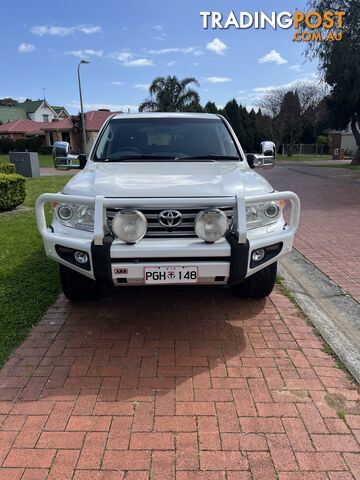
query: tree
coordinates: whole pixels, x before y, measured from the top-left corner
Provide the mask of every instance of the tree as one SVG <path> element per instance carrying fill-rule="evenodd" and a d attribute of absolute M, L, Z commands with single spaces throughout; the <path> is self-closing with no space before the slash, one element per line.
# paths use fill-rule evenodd
<path fill-rule="evenodd" d="M 242 121 L 242 118 L 239 106 L 236 100 L 234 99 L 226 103 L 223 111 L 221 113 L 226 117 L 234 131 L 238 139 L 243 146 L 245 142 L 245 133 Z"/>
<path fill-rule="evenodd" d="M 217 114 L 218 112 L 218 110 L 215 103 L 210 101 L 208 101 L 205 106 L 204 108 L 204 112 L 206 113 Z"/>
<path fill-rule="evenodd" d="M 356 0 L 311 0 L 309 4 L 309 10 L 315 10 L 321 13 L 325 11 L 346 11 L 343 27 L 343 37 L 341 41 L 310 42 L 308 46 L 307 55 L 310 59 L 316 57 L 319 61 L 325 80 L 330 87 L 330 95 L 327 99 L 327 103 L 330 113 L 330 120 L 332 127 L 340 130 L 345 129 L 350 125 L 358 148 L 351 164 L 360 164 L 360 21 L 360 2 Z M 339 32 L 339 28 L 335 25 L 334 32 Z"/>
<path fill-rule="evenodd" d="M 254 150 L 254 133 L 250 117 L 246 107 L 242 107 L 240 104 L 239 108 L 242 121 L 242 123 L 244 131 L 244 142 L 243 147 L 246 152 L 253 152 Z"/>
<path fill-rule="evenodd" d="M 304 125 L 312 116 L 315 108 L 319 105 L 324 96 L 324 87 L 313 83 L 303 82 L 299 82 L 290 88 L 280 88 L 269 91 L 261 101 L 261 106 L 265 114 L 262 118 L 262 123 L 261 128 L 268 138 L 275 142 L 277 146 L 285 142 L 288 156 L 291 156 L 295 143 L 298 142 L 304 130 Z"/>
<path fill-rule="evenodd" d="M 18 101 L 9 97 L 5 98 L 0 99 L 0 106 L 11 107 L 15 107 L 18 103 Z"/>
<path fill-rule="evenodd" d="M 149 88 L 150 97 L 140 104 L 139 111 L 150 111 L 177 112 L 186 111 L 186 109 L 196 106 L 198 108 L 200 101 L 200 97 L 197 91 L 190 87 L 191 83 L 199 87 L 198 81 L 192 77 L 185 78 L 180 80 L 175 76 L 169 76 L 165 77 L 159 76 L 154 79 Z"/>

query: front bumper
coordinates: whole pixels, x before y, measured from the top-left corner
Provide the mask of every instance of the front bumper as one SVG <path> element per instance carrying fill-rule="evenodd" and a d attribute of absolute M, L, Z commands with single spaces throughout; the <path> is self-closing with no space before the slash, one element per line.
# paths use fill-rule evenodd
<path fill-rule="evenodd" d="M 140 199 L 117 199 L 100 197 L 86 197 L 57 194 L 42 194 L 36 202 L 36 216 L 39 231 L 43 239 L 45 251 L 47 256 L 103 284 L 116 285 L 144 285 L 144 268 L 148 266 L 196 266 L 198 270 L 198 283 L 222 285 L 239 283 L 245 278 L 269 265 L 291 250 L 295 233 L 299 223 L 300 201 L 294 192 L 277 192 L 254 197 L 198 198 L 186 198 L 166 199 L 162 198 Z M 227 237 L 213 244 L 208 244 L 197 238 L 145 238 L 135 245 L 129 245 L 119 240 L 114 240 L 107 234 L 105 208 L 117 208 L 164 206 L 164 208 L 194 206 L 209 207 L 218 204 L 220 199 L 222 205 L 234 207 L 234 230 Z M 95 204 L 95 213 L 94 232 L 86 232 L 58 225 L 55 230 L 47 227 L 44 206 L 46 202 L 89 204 Z M 275 224 L 252 230 L 246 230 L 246 218 L 245 207 L 246 203 L 284 200 L 291 203 L 290 223 L 286 225 L 282 219 Z M 88 253 L 89 263 L 86 268 L 69 259 L 69 255 L 63 255 L 59 246 L 67 248 L 69 252 L 77 250 Z M 262 262 L 255 264 L 251 260 L 252 251 L 261 248 L 268 248 L 269 253 Z"/>

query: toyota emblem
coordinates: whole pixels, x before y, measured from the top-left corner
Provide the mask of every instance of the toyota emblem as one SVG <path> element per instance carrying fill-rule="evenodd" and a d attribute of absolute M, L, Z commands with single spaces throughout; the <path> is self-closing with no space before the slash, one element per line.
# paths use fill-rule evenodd
<path fill-rule="evenodd" d="M 182 213 L 176 210 L 164 210 L 159 213 L 159 218 L 158 216 L 159 223 L 163 226 L 168 228 L 172 228 L 177 226 L 181 224 L 182 218 Z"/>

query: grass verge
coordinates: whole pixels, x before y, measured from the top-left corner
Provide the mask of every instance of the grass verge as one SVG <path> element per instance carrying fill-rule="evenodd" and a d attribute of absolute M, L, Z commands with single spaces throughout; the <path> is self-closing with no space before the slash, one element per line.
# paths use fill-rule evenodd
<path fill-rule="evenodd" d="M 0 366 L 3 364 L 13 349 L 21 343 L 31 328 L 40 319 L 44 312 L 55 299 L 59 289 L 57 270 L 57 265 L 46 258 L 43 249 L 41 238 L 37 230 L 34 211 L 32 210 L 27 212 L 0 216 L 0 356 Z M 33 179 L 27 179 L 26 185 L 27 195 L 24 207 L 34 207 L 36 198 L 43 192 L 58 192 L 70 177 L 64 176 L 52 176 Z"/>
<path fill-rule="evenodd" d="M 52 156 L 50 155 L 39 155 L 39 161 L 40 167 L 53 167 L 53 163 Z M 8 155 L 3 154 L 1 155 L 0 156 L 0 163 L 6 163 L 10 162 L 9 157 Z"/>
<path fill-rule="evenodd" d="M 298 162 L 303 162 L 317 160 L 322 160 L 327 161 L 332 160 L 332 156 L 330 155 L 325 155 L 319 156 L 321 155 L 315 155 L 310 154 L 306 155 L 294 155 L 290 157 L 288 157 L 285 155 L 277 155 L 275 159 L 282 160 Z"/>

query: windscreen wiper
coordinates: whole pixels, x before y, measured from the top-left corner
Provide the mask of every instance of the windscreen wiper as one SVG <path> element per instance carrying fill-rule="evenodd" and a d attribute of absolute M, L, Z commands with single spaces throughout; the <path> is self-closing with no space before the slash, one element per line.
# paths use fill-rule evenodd
<path fill-rule="evenodd" d="M 194 156 L 178 157 L 174 159 L 180 161 L 193 160 L 231 160 L 236 161 L 240 159 L 240 157 L 236 156 L 216 155 L 211 154 L 209 155 L 202 155 Z"/>
<path fill-rule="evenodd" d="M 173 160 L 176 158 L 173 156 L 166 156 L 144 155 L 122 155 L 124 156 L 119 155 L 121 156 L 116 156 L 112 158 L 110 157 L 105 158 L 101 158 L 99 159 L 100 161 L 109 162 L 119 161 L 134 160 L 154 160 L 152 161 L 161 160 Z"/>

